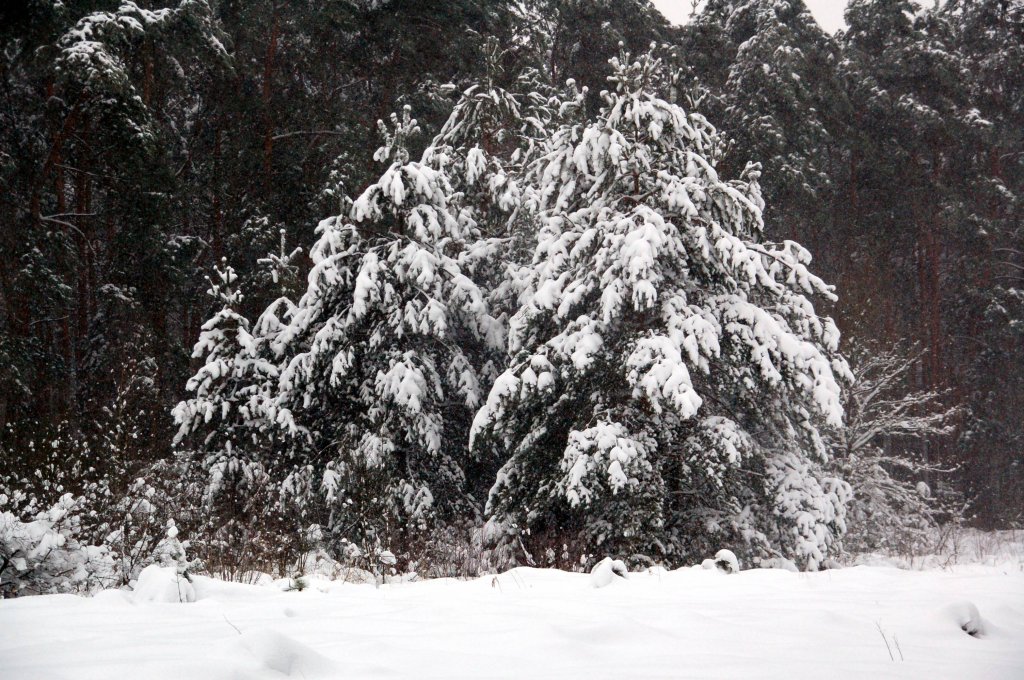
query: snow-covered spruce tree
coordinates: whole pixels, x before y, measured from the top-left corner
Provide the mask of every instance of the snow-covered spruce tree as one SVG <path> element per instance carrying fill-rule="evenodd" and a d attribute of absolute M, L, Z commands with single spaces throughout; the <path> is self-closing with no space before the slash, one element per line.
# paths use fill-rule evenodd
<path fill-rule="evenodd" d="M 808 270 L 809 254 L 796 243 L 760 243 L 762 205 L 755 166 L 748 166 L 739 179 L 727 181 L 717 173 L 718 141 L 714 128 L 701 116 L 664 101 L 656 94 L 665 77 L 661 61 L 647 55 L 633 62 L 626 56 L 612 61 L 614 91 L 603 93 L 604 106 L 592 121 L 564 126 L 552 135 L 546 154 L 533 165 L 526 181 L 534 187 L 540 230 L 523 306 L 512 319 L 509 334 L 510 366 L 497 380 L 472 426 L 475 450 L 498 449 L 506 459 L 488 499 L 489 529 L 529 554 L 570 544 L 581 554 L 620 554 L 638 563 L 653 560 L 677 563 L 715 552 L 722 544 L 744 545 L 753 556 L 781 552 L 815 569 L 842 530 L 846 485 L 820 473 L 826 454 L 818 426 L 842 422 L 839 380 L 849 372 L 837 351 L 838 333 L 831 320 L 816 316 L 808 295 L 832 296 L 831 290 Z"/>
<path fill-rule="evenodd" d="M 179 403 L 172 412 L 179 429 L 174 444 L 179 447 L 184 496 L 193 495 L 192 480 L 197 476 L 205 479 L 201 502 L 204 511 L 191 527 L 196 546 L 208 568 L 225 577 L 240 577 L 254 569 L 272 571 L 283 562 L 296 558 L 296 540 L 283 540 L 282 534 L 294 535 L 299 528 L 283 517 L 273 479 L 281 464 L 275 449 L 275 438 L 281 436 L 272 421 L 273 397 L 279 375 L 278 361 L 271 346 L 281 325 L 277 317 L 288 303 L 279 301 L 270 306 L 251 331 L 249 322 L 238 310 L 244 296 L 237 288 L 238 278 L 231 266 L 223 265 L 208 291 L 221 307 L 203 326 L 192 356 L 205 361 L 186 386 L 192 397 Z"/>
<path fill-rule="evenodd" d="M 833 455 L 832 463 L 838 474 L 852 486 L 853 494 L 847 509 L 848 530 L 843 547 L 850 552 L 881 550 L 910 556 L 920 554 L 930 537 L 928 531 L 942 517 L 956 512 L 956 500 L 933 492 L 929 479 L 939 483 L 942 474 L 952 472 L 926 458 L 930 442 L 951 436 L 958 409 L 942 405 L 943 393 L 931 390 L 913 390 L 907 385 L 912 371 L 920 363 L 921 355 L 904 346 L 886 350 L 864 345 L 852 353 L 853 379 L 843 396 L 846 418 L 843 427 L 829 433 L 828 440 Z"/>
<path fill-rule="evenodd" d="M 306 513 L 321 507 L 320 523 L 329 530 L 328 541 L 352 540 L 367 550 L 389 548 L 402 554 L 437 520 L 474 517 L 478 503 L 467 491 L 464 469 L 468 461 L 467 435 L 471 419 L 488 385 L 480 370 L 489 356 L 504 346 L 503 326 L 489 314 L 485 293 L 462 270 L 467 245 L 479 237 L 475 215 L 452 184 L 455 165 L 448 154 L 428 153 L 424 162 L 410 161 L 406 140 L 419 130 L 407 111 L 395 117 L 376 158 L 390 166 L 352 205 L 351 214 L 321 221 L 306 291 L 289 315 L 276 340 L 289 357 L 279 384 L 277 420 L 293 435 L 289 452 L 293 469 L 283 483 L 284 494 Z"/>
<path fill-rule="evenodd" d="M 249 321 L 238 311 L 243 295 L 236 287 L 237 275 L 227 264 L 215 270 L 216 280 L 212 280 L 208 294 L 220 303 L 220 308 L 203 326 L 193 352 L 193 358 L 202 358 L 205 362 L 185 386 L 194 396 L 179 403 L 173 410 L 173 417 L 179 428 L 174 444 L 181 444 L 186 438 L 200 436 L 194 447 L 203 455 L 203 465 L 211 474 L 211 495 L 216 492 L 225 475 L 243 474 L 251 459 L 249 451 L 260 446 L 261 433 L 266 432 L 267 385 L 275 380 L 279 370 L 273 363 L 257 354 L 257 340 L 250 331 Z"/>

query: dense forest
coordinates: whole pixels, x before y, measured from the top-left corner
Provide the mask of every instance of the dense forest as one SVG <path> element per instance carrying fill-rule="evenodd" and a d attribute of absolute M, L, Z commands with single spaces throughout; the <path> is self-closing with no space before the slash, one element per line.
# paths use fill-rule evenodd
<path fill-rule="evenodd" d="M 229 575 L 255 568 L 280 573 L 311 551 L 359 564 L 381 561 L 425 573 L 463 573 L 503 564 L 588 565 L 608 553 L 638 563 L 681 563 L 729 545 L 742 554 L 816 569 L 849 546 L 905 545 L 918 529 L 944 522 L 1019 527 L 1024 507 L 1024 1 L 949 0 L 927 9 L 906 0 L 851 0 L 840 32 L 824 34 L 801 0 L 711 0 L 684 26 L 670 26 L 647 0 L 7 0 L 0 12 L 0 512 L 19 522 L 45 516 L 71 540 L 112 554 L 125 580 L 155 554 L 178 554 L 177 528 L 207 569 Z M 29 542 L 8 525 L 2 569 L 5 593 L 30 581 Z"/>

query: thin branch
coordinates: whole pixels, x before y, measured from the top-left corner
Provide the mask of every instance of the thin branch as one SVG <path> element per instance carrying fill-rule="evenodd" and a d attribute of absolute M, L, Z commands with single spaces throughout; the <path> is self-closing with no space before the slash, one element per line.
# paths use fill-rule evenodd
<path fill-rule="evenodd" d="M 308 131 L 294 131 L 282 133 L 272 136 L 271 140 L 279 140 L 291 137 L 300 136 L 317 136 L 321 135 L 338 136 L 345 136 L 346 133 L 330 130 L 312 130 Z"/>
<path fill-rule="evenodd" d="M 225 621 L 233 628 L 237 631 L 239 635 L 243 635 L 240 629 L 228 619 L 226 615 L 222 615 Z"/>
<path fill-rule="evenodd" d="M 40 219 L 51 221 L 59 218 L 76 217 L 93 217 L 98 215 L 100 213 L 92 212 L 90 213 L 61 213 L 45 216 L 40 216 Z"/>

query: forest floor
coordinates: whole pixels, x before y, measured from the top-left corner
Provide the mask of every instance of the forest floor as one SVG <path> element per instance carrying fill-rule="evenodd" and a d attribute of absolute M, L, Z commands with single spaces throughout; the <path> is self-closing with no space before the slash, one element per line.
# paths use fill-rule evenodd
<path fill-rule="evenodd" d="M 0 677 L 5 680 L 92 679 L 269 680 L 273 678 L 787 678 L 1024 678 L 1024 555 L 1010 554 L 983 564 L 956 564 L 912 570 L 865 565 L 812 573 L 757 569 L 728 574 L 696 568 L 638 572 L 598 589 L 589 574 L 525 568 L 470 580 L 440 579 L 378 585 L 345 583 L 310 576 L 303 591 L 285 591 L 286 581 L 247 585 L 196 576 L 186 595 L 195 602 L 179 603 L 173 569 L 150 568 L 135 591 L 108 590 L 91 597 L 56 595 L 0 600 Z"/>

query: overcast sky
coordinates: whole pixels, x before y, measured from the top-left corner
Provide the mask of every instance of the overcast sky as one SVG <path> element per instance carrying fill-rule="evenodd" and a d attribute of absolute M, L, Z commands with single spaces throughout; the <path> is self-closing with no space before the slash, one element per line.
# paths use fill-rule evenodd
<path fill-rule="evenodd" d="M 829 33 L 833 33 L 842 26 L 842 16 L 847 0 L 804 0 L 821 26 Z M 652 0 L 654 5 L 673 23 L 686 23 L 690 14 L 693 0 Z"/>

